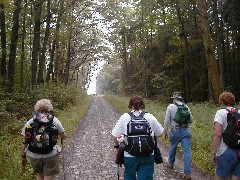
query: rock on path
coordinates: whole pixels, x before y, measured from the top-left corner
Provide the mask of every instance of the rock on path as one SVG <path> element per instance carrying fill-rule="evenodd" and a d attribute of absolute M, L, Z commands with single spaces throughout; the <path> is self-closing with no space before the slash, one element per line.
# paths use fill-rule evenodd
<path fill-rule="evenodd" d="M 113 109 L 114 108 L 101 97 L 95 97 L 86 115 L 76 129 L 73 135 L 67 142 L 61 157 L 62 164 L 61 165 L 61 173 L 55 177 L 55 180 L 117 180 L 117 165 L 114 163 L 115 159 L 115 151 L 116 151 L 113 147 L 113 142 L 111 133 L 110 133 L 115 124 L 120 116 L 120 114 Z M 182 170 L 182 157 L 177 157 L 176 166 L 174 170 L 170 170 L 166 168 L 164 164 L 156 165 L 155 163 L 155 180 L 176 180 L 180 179 L 177 174 Z M 193 168 L 192 179 L 199 180 L 207 180 L 212 178 L 208 175 L 203 173 L 199 170 Z M 159 146 L 161 150 L 165 163 L 167 159 L 167 147 L 160 142 L 159 141 Z M 123 174 L 124 168 L 120 166 L 120 179 L 123 179 Z"/>

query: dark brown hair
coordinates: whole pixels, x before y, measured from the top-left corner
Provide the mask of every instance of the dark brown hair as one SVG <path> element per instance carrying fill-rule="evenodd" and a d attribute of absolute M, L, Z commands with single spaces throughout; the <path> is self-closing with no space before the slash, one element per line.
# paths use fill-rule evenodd
<path fill-rule="evenodd" d="M 130 109 L 134 108 L 134 110 L 145 109 L 145 105 L 143 99 L 141 97 L 137 96 L 132 96 L 129 102 L 128 108 Z"/>
<path fill-rule="evenodd" d="M 219 103 L 224 106 L 234 106 L 236 102 L 235 96 L 231 93 L 229 92 L 227 92 L 226 91 L 222 93 L 219 97 Z"/>

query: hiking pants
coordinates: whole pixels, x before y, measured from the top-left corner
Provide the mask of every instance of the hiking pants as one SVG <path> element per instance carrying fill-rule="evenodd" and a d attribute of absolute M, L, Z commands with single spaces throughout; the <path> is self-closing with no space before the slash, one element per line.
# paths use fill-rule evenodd
<path fill-rule="evenodd" d="M 125 169 L 124 174 L 124 180 L 153 180 L 154 168 L 154 156 L 152 155 L 148 155 L 150 156 L 142 157 L 124 157 L 124 165 Z"/>
<path fill-rule="evenodd" d="M 171 129 L 170 136 L 170 145 L 169 154 L 169 158 L 168 161 L 170 162 L 168 163 L 173 165 L 175 161 L 176 152 L 178 144 L 181 142 L 181 146 L 183 151 L 184 159 L 184 173 L 187 175 L 191 174 L 191 141 L 192 137 L 191 130 L 188 128 L 179 128 L 177 129 Z"/>

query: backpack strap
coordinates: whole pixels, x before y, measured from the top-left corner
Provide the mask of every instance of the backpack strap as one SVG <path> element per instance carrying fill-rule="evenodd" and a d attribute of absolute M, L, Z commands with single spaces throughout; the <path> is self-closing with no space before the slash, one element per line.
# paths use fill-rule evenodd
<path fill-rule="evenodd" d="M 140 116 L 135 116 L 133 112 L 131 112 L 127 113 L 131 116 L 131 119 L 136 119 L 136 117 L 140 118 L 144 118 L 145 119 L 144 117 L 145 113 L 143 110 L 139 115 Z"/>
<path fill-rule="evenodd" d="M 179 104 L 175 102 L 174 105 L 176 105 L 178 108 Z"/>
<path fill-rule="evenodd" d="M 179 104 L 175 102 L 174 105 L 178 106 L 177 107 L 181 106 L 185 106 L 185 104 L 184 103 L 180 104 Z"/>

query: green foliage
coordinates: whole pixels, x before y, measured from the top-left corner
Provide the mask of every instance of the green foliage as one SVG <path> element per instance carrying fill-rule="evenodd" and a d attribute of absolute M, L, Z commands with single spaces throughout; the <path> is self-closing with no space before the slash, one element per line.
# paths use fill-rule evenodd
<path fill-rule="evenodd" d="M 112 66 L 112 64 L 105 64 L 99 74 L 97 80 L 98 81 L 96 89 L 98 95 L 99 94 L 103 94 L 107 93 L 114 94 L 118 94 L 119 92 L 119 87 L 118 87 L 120 83 L 120 74 L 121 70 L 120 69 L 120 65 L 116 65 L 118 64 L 113 62 L 115 65 L 116 66 Z M 115 61 L 115 59 L 112 59 L 112 61 Z"/>
<path fill-rule="evenodd" d="M 54 111 L 58 112 L 57 116 L 62 123 L 68 136 L 70 138 L 77 125 L 86 113 L 90 103 L 91 99 L 84 91 L 75 87 L 67 86 L 69 87 L 61 86 L 52 86 L 39 86 L 33 95 L 28 95 L 28 91 L 23 91 L 16 93 L 12 96 L 8 95 L 4 95 L 5 99 L 0 101 L 0 111 L 2 111 L 9 115 L 10 118 L 0 119 L 0 139 L 1 143 L 0 152 L 0 179 L 7 180 L 17 179 L 24 180 L 29 180 L 36 179 L 35 175 L 33 171 L 29 162 L 26 168 L 22 170 L 21 163 L 21 156 L 22 136 L 20 135 L 21 129 L 27 120 L 31 117 L 31 113 L 33 110 L 34 105 L 38 99 L 44 98 L 48 98 L 53 102 Z"/>
<path fill-rule="evenodd" d="M 121 113 L 123 113 L 127 111 L 128 111 L 128 105 L 130 98 L 126 97 L 123 97 L 111 95 L 104 95 L 103 98 L 109 102 L 115 109 Z"/>
<path fill-rule="evenodd" d="M 190 127 L 192 132 L 192 158 L 193 164 L 204 171 L 213 175 L 214 173 L 214 166 L 211 161 L 211 142 L 214 129 L 213 128 L 213 121 L 216 111 L 220 108 L 211 102 L 206 102 L 197 104 L 189 103 L 188 105 L 190 108 L 193 115 L 194 120 Z M 155 116 L 163 126 L 164 120 L 167 104 L 163 102 L 157 101 L 144 100 L 146 109 L 144 111 L 149 112 Z M 104 100 L 105 99 L 115 107 L 118 111 L 122 113 L 130 110 L 127 108 L 130 97 L 110 96 L 104 96 Z M 164 140 L 164 138 L 160 138 L 164 143 L 169 144 L 169 141 Z M 182 152 L 181 146 L 179 144 L 178 152 Z"/>
<path fill-rule="evenodd" d="M 174 77 L 169 77 L 164 74 L 166 73 L 161 73 L 159 74 L 155 74 L 153 78 L 151 80 L 153 85 L 154 84 L 159 90 L 160 88 L 160 94 L 158 95 L 156 95 L 156 99 L 160 100 L 161 101 L 168 102 L 169 100 L 169 98 L 172 93 L 173 92 L 177 90 L 182 89 L 182 84 L 180 80 L 180 73 L 178 76 Z"/>

